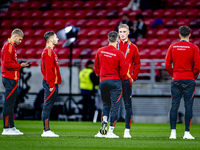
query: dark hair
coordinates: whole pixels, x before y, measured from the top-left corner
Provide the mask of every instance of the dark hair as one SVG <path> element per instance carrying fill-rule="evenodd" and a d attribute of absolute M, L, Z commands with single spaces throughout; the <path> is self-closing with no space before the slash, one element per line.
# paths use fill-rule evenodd
<path fill-rule="evenodd" d="M 47 31 L 44 35 L 44 40 L 47 42 L 49 38 L 55 34 L 55 32 L 51 31 Z"/>
<path fill-rule="evenodd" d="M 89 64 L 94 64 L 94 62 L 90 60 L 88 62 L 87 60 L 86 66 L 91 65 Z"/>
<path fill-rule="evenodd" d="M 122 16 L 127 16 L 128 18 L 128 14 L 127 13 L 123 13 Z"/>
<path fill-rule="evenodd" d="M 24 34 L 22 30 L 17 28 L 13 30 L 11 34 L 12 37 L 15 33 L 16 34 L 19 36 L 24 38 Z"/>
<path fill-rule="evenodd" d="M 108 38 L 109 42 L 113 43 L 116 42 L 117 39 L 119 35 L 118 34 L 116 31 L 112 31 L 108 33 Z"/>
<path fill-rule="evenodd" d="M 189 36 L 191 29 L 187 26 L 183 26 L 179 27 L 179 32 L 182 37 L 185 38 Z"/>
<path fill-rule="evenodd" d="M 143 19 L 143 16 L 141 14 L 137 14 L 135 17 L 136 20 Z"/>

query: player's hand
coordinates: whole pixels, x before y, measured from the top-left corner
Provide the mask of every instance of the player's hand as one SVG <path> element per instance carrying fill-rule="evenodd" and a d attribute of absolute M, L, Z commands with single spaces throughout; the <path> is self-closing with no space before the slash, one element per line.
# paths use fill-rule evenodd
<path fill-rule="evenodd" d="M 21 63 L 21 67 L 23 68 L 28 66 L 30 65 L 26 62 L 27 63 Z"/>
<path fill-rule="evenodd" d="M 50 93 L 52 91 L 54 87 L 50 88 L 49 87 Z"/>

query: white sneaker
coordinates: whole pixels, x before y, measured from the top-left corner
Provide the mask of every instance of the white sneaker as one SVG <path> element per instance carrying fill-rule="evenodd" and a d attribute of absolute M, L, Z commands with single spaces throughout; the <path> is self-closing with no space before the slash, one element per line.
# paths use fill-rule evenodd
<path fill-rule="evenodd" d="M 14 127 L 13 128 L 5 129 L 3 129 L 2 135 L 23 135 L 23 133 L 18 130 Z"/>
<path fill-rule="evenodd" d="M 106 135 L 104 135 L 99 132 L 93 137 L 100 137 L 98 138 L 106 137 Z"/>
<path fill-rule="evenodd" d="M 131 136 L 129 132 L 129 129 L 128 132 L 125 128 L 124 134 L 124 138 L 131 138 Z"/>
<path fill-rule="evenodd" d="M 169 138 L 170 139 L 176 139 L 176 134 L 171 134 Z"/>
<path fill-rule="evenodd" d="M 108 132 L 106 136 L 106 138 L 118 138 L 120 137 L 116 135 L 112 132 Z"/>
<path fill-rule="evenodd" d="M 58 135 L 53 132 L 49 130 L 50 131 L 43 131 L 43 134 L 40 136 L 45 137 L 59 137 L 59 135 Z"/>
<path fill-rule="evenodd" d="M 189 132 L 185 132 L 183 138 L 184 139 L 195 139 Z"/>

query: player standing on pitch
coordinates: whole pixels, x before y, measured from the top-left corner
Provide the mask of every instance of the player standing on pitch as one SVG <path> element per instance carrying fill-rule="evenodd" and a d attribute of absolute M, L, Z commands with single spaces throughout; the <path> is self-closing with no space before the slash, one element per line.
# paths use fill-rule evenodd
<path fill-rule="evenodd" d="M 184 139 L 196 139 L 189 133 L 192 120 L 193 112 L 192 108 L 193 106 L 194 96 L 196 83 L 195 80 L 198 76 L 200 68 L 199 52 L 199 48 L 195 45 L 189 42 L 190 32 L 190 28 L 187 26 L 181 26 L 179 29 L 179 33 L 180 41 L 171 45 L 168 50 L 165 60 L 165 67 L 168 72 L 172 77 L 171 87 L 172 103 L 171 109 L 170 112 L 170 118 L 171 134 L 169 138 L 170 139 L 176 139 L 176 130 L 177 112 L 179 107 L 182 94 L 184 95 L 185 111 L 185 132 L 183 138 Z"/>

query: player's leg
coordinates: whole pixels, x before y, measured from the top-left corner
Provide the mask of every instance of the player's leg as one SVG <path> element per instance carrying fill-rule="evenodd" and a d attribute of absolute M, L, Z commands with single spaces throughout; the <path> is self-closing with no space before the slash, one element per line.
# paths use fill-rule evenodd
<path fill-rule="evenodd" d="M 178 109 L 180 105 L 180 102 L 182 94 L 181 87 L 182 89 L 181 85 L 181 81 L 172 81 L 171 86 L 171 92 L 172 100 L 170 114 L 170 118 L 171 134 L 170 139 L 176 139 L 176 129 L 177 113 Z"/>
<path fill-rule="evenodd" d="M 184 96 L 185 108 L 185 133 L 183 138 L 186 139 L 196 139 L 189 133 L 192 120 L 193 114 L 193 108 L 192 110 L 194 100 L 195 88 L 196 84 L 195 81 L 191 80 L 184 80 L 183 83 L 183 87 L 185 87 L 183 92 Z"/>
<path fill-rule="evenodd" d="M 118 119 L 118 112 L 121 100 L 122 95 L 122 91 L 121 82 L 120 80 L 112 80 L 111 82 L 110 80 L 110 85 L 111 89 L 110 94 L 111 101 L 110 120 L 110 124 L 109 131 L 107 135 L 107 138 L 119 138 L 119 136 L 115 135 L 113 132 L 115 125 Z"/>
<path fill-rule="evenodd" d="M 122 81 L 122 85 L 123 95 L 124 103 L 126 112 L 125 121 L 125 126 L 124 137 L 127 138 L 131 138 L 130 131 L 131 124 L 132 120 L 132 114 L 133 116 L 132 109 L 132 100 L 131 102 L 132 94 L 132 84 L 129 79 Z"/>
<path fill-rule="evenodd" d="M 16 129 L 14 123 L 13 115 L 14 111 L 14 106 L 17 94 L 17 88 L 18 86 L 17 81 L 11 79 L 3 78 L 2 77 L 2 81 L 4 86 L 6 90 L 5 91 L 5 98 L 3 112 L 3 118 L 4 126 L 4 130 L 2 134 L 5 135 L 23 135 L 23 133 Z"/>
<path fill-rule="evenodd" d="M 40 136 L 45 137 L 57 137 L 59 136 L 55 134 L 51 131 L 50 130 L 49 123 L 50 113 L 56 99 L 58 92 L 58 85 L 55 85 L 54 89 L 50 92 L 49 87 L 46 81 L 44 79 L 43 81 L 43 86 L 45 91 L 44 94 L 44 101 L 42 114 L 42 118 L 43 122 L 44 130 L 43 134 Z"/>

